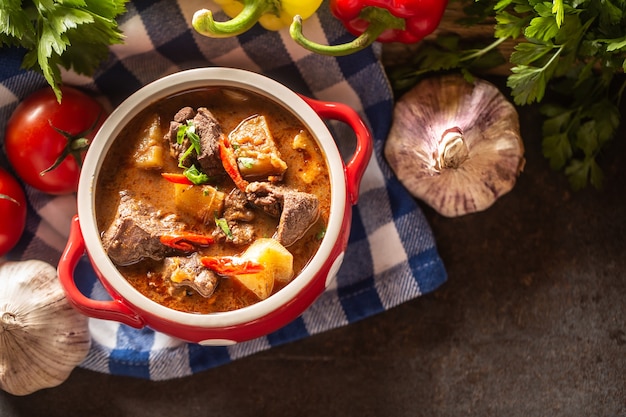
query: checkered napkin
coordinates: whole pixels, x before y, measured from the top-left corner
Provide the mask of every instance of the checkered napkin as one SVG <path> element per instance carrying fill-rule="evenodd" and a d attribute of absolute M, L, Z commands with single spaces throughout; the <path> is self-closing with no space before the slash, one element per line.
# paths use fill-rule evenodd
<path fill-rule="evenodd" d="M 193 374 L 278 345 L 352 323 L 434 290 L 446 280 L 446 272 L 437 251 L 431 230 L 418 206 L 392 175 L 382 156 L 382 148 L 391 122 L 393 105 L 391 90 L 379 59 L 381 49 L 377 46 L 347 57 L 335 58 L 312 54 L 295 44 L 289 37 L 287 30 L 269 32 L 258 26 L 236 38 L 210 39 L 197 34 L 189 25 L 194 11 L 205 7 L 217 11 L 218 7 L 205 0 L 133 0 L 120 20 L 120 25 L 127 38 L 125 44 L 111 47 L 110 57 L 92 79 L 64 72 L 64 82 L 101 97 L 112 109 L 142 86 L 164 75 L 192 67 L 221 66 L 242 68 L 262 73 L 285 84 L 297 92 L 323 100 L 343 102 L 357 110 L 371 128 L 375 142 L 374 155 L 362 181 L 358 206 L 354 207 L 351 233 L 343 264 L 333 285 L 325 291 L 315 303 L 293 322 L 266 337 L 226 347 L 208 347 L 184 342 L 147 328 L 139 330 L 114 322 L 90 318 L 93 347 L 81 367 L 101 372 L 155 380 L 169 379 Z M 7 257 L 11 259 L 40 259 L 56 265 L 64 248 L 68 236 L 71 218 L 76 211 L 75 195 L 49 196 L 26 186 L 29 208 L 26 231 L 17 246 Z M 35 90 L 47 85 L 40 75 L 19 69 L 23 53 L 12 49 L 0 50 L 0 132 L 4 132 L 7 120 L 19 101 Z M 326 1 L 314 16 L 304 23 L 304 33 L 318 42 L 336 44 L 352 38 L 331 14 Z M 75 273 L 79 288 L 94 299 L 109 299 L 85 257 L 77 266 Z M 349 149 L 352 138 L 344 125 L 330 123 L 341 149 Z M 0 154 L 0 165 L 8 167 L 5 155 Z M 218 12 L 215 20 L 225 20 L 226 16 Z"/>

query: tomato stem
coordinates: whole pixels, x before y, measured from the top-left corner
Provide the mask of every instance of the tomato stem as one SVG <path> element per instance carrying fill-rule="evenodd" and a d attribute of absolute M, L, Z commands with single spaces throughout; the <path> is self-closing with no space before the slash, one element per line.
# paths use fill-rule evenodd
<path fill-rule="evenodd" d="M 93 123 L 85 130 L 75 134 L 65 131 L 56 127 L 49 121 L 50 126 L 57 132 L 67 139 L 67 144 L 64 149 L 51 166 L 39 173 L 42 176 L 55 169 L 70 155 L 74 158 L 78 166 L 82 168 L 82 153 L 88 149 L 90 142 L 86 137 L 88 135 L 96 128 L 102 115 L 102 110 Z"/>

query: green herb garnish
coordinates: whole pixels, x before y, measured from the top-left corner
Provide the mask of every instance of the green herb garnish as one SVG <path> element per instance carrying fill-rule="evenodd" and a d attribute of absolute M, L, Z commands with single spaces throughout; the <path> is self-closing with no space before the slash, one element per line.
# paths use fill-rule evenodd
<path fill-rule="evenodd" d="M 248 168 L 249 169 L 253 167 L 255 163 L 256 159 L 255 158 L 247 157 L 239 157 L 238 159 L 237 157 L 237 162 L 243 166 L 244 168 Z"/>
<path fill-rule="evenodd" d="M 215 220 L 216 224 L 228 238 L 232 239 L 233 237 L 232 231 L 230 229 L 227 220 L 224 218 L 218 218 L 216 215 Z"/>
<path fill-rule="evenodd" d="M 199 155 L 201 151 L 200 137 L 198 135 L 195 131 L 195 126 L 192 120 L 188 120 L 186 124 L 180 125 L 177 131 L 177 143 L 182 144 L 185 138 L 189 139 L 190 145 L 185 152 L 180 155 L 179 160 L 179 166 L 182 165 L 183 161 L 194 151 Z"/>
<path fill-rule="evenodd" d="M 184 164 L 184 162 L 194 151 L 199 155 L 201 151 L 200 137 L 195 131 L 195 126 L 192 120 L 188 120 L 186 124 L 182 124 L 177 131 L 177 143 L 182 144 L 187 137 L 191 145 L 179 156 L 179 161 L 178 166 L 184 169 L 183 173 L 193 184 L 198 185 L 206 183 L 210 180 L 209 176 L 202 172 L 193 164 L 189 167 Z"/>
<path fill-rule="evenodd" d="M 191 165 L 191 167 L 186 168 L 183 172 L 186 178 L 190 180 L 194 185 L 200 185 L 205 184 L 210 181 L 210 177 L 198 169 L 197 169 L 195 165 Z"/>
<path fill-rule="evenodd" d="M 90 76 L 109 55 L 109 45 L 123 43 L 124 38 L 115 19 L 126 11 L 125 5 L 129 0 L 113 0 L 109 1 L 87 0 L 82 1 L 70 0 L 2 0 L 0 4 L 0 46 L 21 47 L 27 51 L 21 65 L 26 69 L 31 69 L 42 73 L 46 80 L 53 89 L 60 103 L 62 96 L 59 85 L 62 82 L 60 68 L 72 69 L 77 73 Z"/>

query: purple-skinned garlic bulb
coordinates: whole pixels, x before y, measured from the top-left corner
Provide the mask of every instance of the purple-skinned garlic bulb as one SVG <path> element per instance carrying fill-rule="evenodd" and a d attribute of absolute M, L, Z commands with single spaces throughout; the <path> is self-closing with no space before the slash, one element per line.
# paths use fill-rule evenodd
<path fill-rule="evenodd" d="M 515 107 L 492 83 L 476 78 L 471 84 L 460 75 L 453 74 L 432 77 L 423 80 L 398 99 L 395 105 L 393 122 L 384 149 L 386 159 L 399 180 L 412 195 L 421 200 L 446 217 L 454 217 L 487 209 L 500 197 L 512 189 L 524 165 L 524 147 L 520 132 L 518 114 Z"/>

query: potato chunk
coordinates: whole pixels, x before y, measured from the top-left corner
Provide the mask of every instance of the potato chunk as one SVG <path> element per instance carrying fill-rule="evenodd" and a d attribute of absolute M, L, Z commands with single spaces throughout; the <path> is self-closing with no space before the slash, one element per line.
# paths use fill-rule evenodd
<path fill-rule="evenodd" d="M 287 164 L 283 161 L 274 140 L 264 115 L 257 115 L 246 119 L 240 123 L 238 127 L 230 133 L 229 139 L 234 149 L 238 167 L 241 174 L 244 178 L 263 179 L 271 179 L 276 176 L 280 179 L 287 168 Z"/>
<path fill-rule="evenodd" d="M 175 204 L 178 210 L 194 217 L 200 220 L 205 224 L 209 224 L 213 222 L 215 217 L 220 215 L 223 207 L 225 197 L 224 193 L 209 185 L 195 185 L 175 184 Z"/>
<path fill-rule="evenodd" d="M 295 174 L 303 181 L 308 184 L 313 183 L 324 171 L 325 167 L 325 163 L 321 158 L 321 152 L 318 148 L 318 146 L 306 131 L 300 131 L 294 138 L 292 144 L 292 148 L 299 151 L 302 155 L 305 162 L 302 169 Z"/>
<path fill-rule="evenodd" d="M 160 119 L 158 115 L 153 115 L 144 125 L 140 133 L 141 137 L 133 157 L 134 163 L 136 167 L 144 169 L 158 169 L 162 168 L 164 161 L 164 150 L 162 144 L 162 134 L 160 124 Z"/>
<path fill-rule="evenodd" d="M 233 277 L 255 294 L 262 300 L 270 296 L 276 281 L 283 282 L 287 282 L 291 280 L 293 276 L 293 256 L 287 249 L 274 239 L 268 238 L 262 238 L 256 240 L 242 255 L 242 259 L 255 261 L 263 265 L 263 270 L 259 272 L 251 274 L 246 274 L 236 275 Z"/>

